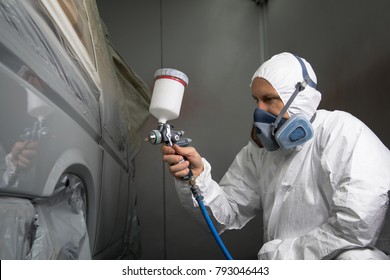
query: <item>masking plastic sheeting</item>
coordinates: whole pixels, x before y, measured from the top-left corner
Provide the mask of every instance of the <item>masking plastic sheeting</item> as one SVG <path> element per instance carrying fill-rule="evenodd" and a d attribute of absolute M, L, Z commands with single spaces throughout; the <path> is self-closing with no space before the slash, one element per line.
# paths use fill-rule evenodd
<path fill-rule="evenodd" d="M 83 184 L 78 177 L 70 175 L 65 175 L 61 180 L 58 187 L 53 195 L 49 198 L 36 203 L 36 208 L 37 216 L 35 236 L 30 253 L 28 254 L 27 259 L 91 259 L 91 255 L 85 217 L 86 209 L 85 196 Z"/>
<path fill-rule="evenodd" d="M 98 70 L 99 80 L 101 107 L 102 136 L 103 136 L 102 146 L 112 143 L 117 147 L 116 154 L 123 161 L 130 162 L 138 151 L 140 146 L 140 136 L 141 130 L 149 115 L 148 109 L 151 98 L 151 92 L 148 87 L 126 64 L 109 41 L 109 35 L 100 17 L 95 1 L 84 1 L 71 5 L 72 1 L 67 4 L 68 16 L 73 24 L 79 26 L 76 30 L 84 29 L 88 23 L 80 19 L 85 12 L 89 23 L 90 35 L 94 44 L 95 63 Z M 83 45 L 88 45 L 88 40 L 84 34 Z M 79 15 L 77 21 L 74 20 L 76 12 Z M 63 1 L 59 1 L 60 5 L 63 7 Z M 42 0 L 40 1 L 51 3 L 50 1 Z M 68 11 L 73 9 L 73 13 Z"/>
<path fill-rule="evenodd" d="M 32 226 L 32 223 L 35 213 L 34 207 L 29 199 L 16 198 L 0 197 L 0 219 L 1 223 L 0 230 L 0 259 L 24 259 L 27 254 L 28 254 L 30 246 L 30 238 Z"/>
<path fill-rule="evenodd" d="M 85 4 L 91 21 L 92 35 L 95 42 L 99 42 L 96 46 L 96 54 L 99 59 L 97 59 L 102 86 L 102 94 L 101 99 L 105 104 L 102 109 L 103 144 L 110 139 L 116 144 L 120 151 L 121 145 L 125 144 L 127 149 L 127 159 L 129 163 L 133 160 L 140 147 L 141 135 L 141 130 L 149 115 L 148 110 L 151 98 L 151 92 L 147 85 L 128 67 L 109 41 L 109 34 L 98 13 L 97 7 L 95 1 L 87 1 Z M 117 110 L 107 110 L 107 108 L 114 108 Z M 119 142 L 122 138 L 123 143 Z M 116 124 L 116 127 L 111 124 Z"/>
<path fill-rule="evenodd" d="M 110 53 L 112 56 L 115 66 L 115 70 L 122 90 L 115 91 L 120 102 L 119 110 L 122 115 L 121 122 L 121 131 L 128 131 L 130 145 L 129 147 L 128 154 L 129 160 L 132 160 L 135 156 L 139 149 L 141 144 L 141 130 L 145 122 L 149 115 L 148 109 L 151 98 L 151 92 L 143 81 L 128 67 L 115 49 L 111 44 L 108 44 Z"/>
<path fill-rule="evenodd" d="M 62 84 L 52 85 L 61 88 L 62 96 L 66 100 L 80 112 L 97 133 L 100 128 L 99 122 L 102 122 L 103 132 L 103 142 L 112 143 L 117 147 L 115 152 L 125 165 L 128 156 L 133 157 L 139 145 L 130 141 L 139 142 L 140 130 L 149 115 L 148 110 L 151 96 L 151 92 L 146 85 L 123 61 L 108 41 L 108 35 L 101 21 L 95 1 L 30 1 L 0 0 L 0 23 L 2 27 L 2 42 L 10 49 L 20 49 L 24 54 L 21 58 L 26 63 L 38 59 L 45 61 L 45 66 L 41 73 L 36 73 L 46 82 L 62 80 Z M 2 62 L 16 73 L 20 70 L 20 62 L 7 60 Z M 22 46 L 28 46 L 25 52 Z M 99 110 L 99 99 L 102 105 Z"/>
<path fill-rule="evenodd" d="M 91 259 L 91 254 L 85 216 L 85 210 L 86 206 L 85 199 L 84 186 L 77 176 L 65 175 L 59 183 L 55 192 L 49 199 L 31 201 L 27 199 L 2 197 L 0 200 L 0 219 L 2 222 L 0 229 L 1 238 L 0 239 L 0 259 L 39 259 L 43 260 L 54 259 Z"/>
<path fill-rule="evenodd" d="M 124 236 L 125 244 L 125 249 L 120 259 L 129 259 L 133 260 L 140 259 L 141 255 L 140 238 L 140 225 L 138 217 L 136 211 L 136 209 L 134 209 L 133 215 L 129 216 L 130 221 L 128 222 L 129 226 Z"/>
<path fill-rule="evenodd" d="M 28 65 L 33 63 L 37 59 L 45 62 L 45 69 L 38 69 L 41 70 L 37 75 L 47 82 L 56 81 L 57 85 L 48 85 L 51 86 L 60 87 L 63 93 L 63 97 L 71 104 L 84 113 L 87 120 L 93 127 L 97 127 L 99 120 L 98 102 L 99 94 L 98 88 L 89 76 L 85 72 L 80 70 L 85 68 L 78 56 L 73 53 L 71 47 L 63 38 L 60 31 L 52 24 L 42 8 L 37 1 L 0 0 L 0 21 L 2 28 L 2 42 L 11 50 L 16 50 L 21 52 L 21 58 Z M 4 61 L 4 63 L 17 74 L 21 66 L 15 61 Z M 64 83 L 58 83 L 59 80 Z"/>
<path fill-rule="evenodd" d="M 90 155 L 99 156 L 93 149 L 110 154 L 121 171 L 134 178 L 134 158 L 139 149 L 141 138 L 141 129 L 149 115 L 148 110 L 151 94 L 145 83 L 128 67 L 110 44 L 107 33 L 101 21 L 95 1 L 83 0 L 78 1 L 32 0 L 21 1 L 13 0 L 0 0 L 0 64 L 22 87 L 26 81 L 37 96 L 42 95 L 53 108 L 62 109 L 61 114 L 66 114 L 72 118 L 66 118 L 71 126 L 75 122 L 78 134 L 82 132 L 91 137 L 92 144 L 89 159 L 98 165 L 97 160 Z M 35 232 L 36 236 L 27 256 L 20 253 L 12 255 L 8 254 L 8 258 L 52 259 L 54 258 L 90 258 L 89 245 L 85 220 L 79 212 L 71 212 L 71 205 L 67 205 L 68 193 L 56 189 L 51 197 L 38 201 L 34 199 L 35 211 L 39 219 L 33 223 L 38 226 Z M 42 88 L 32 84 L 20 70 L 26 69 L 36 76 L 42 84 Z M 57 178 L 38 176 L 42 181 L 39 185 L 57 182 Z M 48 174 L 52 166 L 41 164 L 35 166 Z M 48 196 L 48 194 L 26 192 L 34 198 Z M 128 221 L 133 218 L 134 206 L 129 206 Z M 4 162 L 0 160 L 0 170 L 3 174 L 7 167 Z M 138 242 L 137 236 L 132 236 L 130 243 Z M 59 135 L 64 131 L 63 126 L 57 126 Z M 63 244 L 70 236 L 74 236 L 70 243 Z M 3 149 L 4 157 L 9 149 Z M 132 234 L 129 226 L 128 237 Z M 6 194 L 13 195 L 12 191 Z M 132 196 L 136 197 L 135 190 Z"/>

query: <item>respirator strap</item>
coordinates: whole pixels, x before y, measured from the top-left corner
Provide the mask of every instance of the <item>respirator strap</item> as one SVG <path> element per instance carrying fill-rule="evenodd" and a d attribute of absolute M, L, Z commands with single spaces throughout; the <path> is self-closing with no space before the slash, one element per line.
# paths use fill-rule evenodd
<path fill-rule="evenodd" d="M 280 113 L 277 117 L 273 125 L 272 134 L 275 135 L 276 130 L 281 120 L 287 111 L 293 101 L 299 92 L 304 90 L 307 85 L 311 86 L 315 89 L 317 85 L 316 84 L 310 77 L 307 70 L 306 66 L 300 57 L 299 57 L 295 55 L 295 56 L 300 64 L 302 69 L 302 74 L 304 79 L 302 82 L 298 82 L 296 85 L 296 89 L 285 105 Z M 315 114 L 313 117 L 315 118 Z"/>
<path fill-rule="evenodd" d="M 317 84 L 311 79 L 308 73 L 306 66 L 300 57 L 299 57 L 295 55 L 295 56 L 299 62 L 301 66 L 302 70 L 302 74 L 308 85 L 315 89 L 316 89 Z"/>
<path fill-rule="evenodd" d="M 300 91 L 304 90 L 307 84 L 306 80 L 305 80 L 301 83 L 302 82 L 298 82 L 296 85 L 296 88 L 294 92 L 277 117 L 274 123 L 273 124 L 272 134 L 275 135 L 275 132 L 281 120 L 287 111 L 293 101 L 297 95 Z"/>
<path fill-rule="evenodd" d="M 310 118 L 310 123 L 313 123 L 316 117 L 316 112 L 314 112 L 314 113 L 311 119 Z"/>

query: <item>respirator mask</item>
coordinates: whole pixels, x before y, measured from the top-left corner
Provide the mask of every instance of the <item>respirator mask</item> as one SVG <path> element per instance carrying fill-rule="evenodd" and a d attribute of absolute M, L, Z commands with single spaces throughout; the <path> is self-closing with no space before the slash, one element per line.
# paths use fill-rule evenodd
<path fill-rule="evenodd" d="M 252 138 L 259 147 L 264 147 L 269 151 L 274 151 L 280 148 L 287 150 L 287 149 L 291 149 L 308 141 L 313 137 L 313 129 L 311 123 L 314 120 L 315 114 L 310 121 L 304 114 L 298 113 L 293 115 L 287 119 L 283 118 L 288 109 L 298 93 L 304 90 L 306 86 L 310 86 L 316 89 L 316 85 L 314 82 L 309 76 L 305 65 L 301 58 L 295 56 L 298 60 L 302 68 L 302 72 L 304 80 L 296 84 L 294 93 L 291 96 L 281 111 L 278 116 L 276 116 L 258 108 L 254 111 L 254 126 L 252 132 Z"/>

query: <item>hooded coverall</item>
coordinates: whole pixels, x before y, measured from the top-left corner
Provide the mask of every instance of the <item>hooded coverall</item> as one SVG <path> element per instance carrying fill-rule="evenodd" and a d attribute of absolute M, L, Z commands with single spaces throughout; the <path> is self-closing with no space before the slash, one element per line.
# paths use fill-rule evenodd
<path fill-rule="evenodd" d="M 314 137 L 307 142 L 291 150 L 279 149 L 272 152 L 257 147 L 252 141 L 241 150 L 219 184 L 211 178 L 211 165 L 203 158 L 204 170 L 196 179 L 205 203 L 218 224 L 219 230 L 242 228 L 250 220 L 263 211 L 264 243 L 258 254 L 258 259 L 324 259 L 338 258 L 387 259 L 386 255 L 375 247 L 384 223 L 389 201 L 390 181 L 390 152 L 367 126 L 349 113 L 337 111 L 316 110 L 321 98 L 320 92 L 307 86 L 295 99 L 288 111 L 289 114 L 304 113 L 309 119 L 316 113 L 313 123 Z M 263 77 L 276 89 L 285 104 L 293 92 L 296 83 L 303 80 L 301 68 L 295 57 L 288 53 L 282 53 L 265 62 L 256 72 L 252 80 L 256 77 Z M 197 205 L 184 181 L 175 179 L 175 184 L 182 204 L 196 215 L 200 215 L 193 209 Z M 311 78 L 316 82 L 316 77 L 309 63 L 304 60 Z M 386 250 L 390 251 L 390 238 L 387 237 Z"/>

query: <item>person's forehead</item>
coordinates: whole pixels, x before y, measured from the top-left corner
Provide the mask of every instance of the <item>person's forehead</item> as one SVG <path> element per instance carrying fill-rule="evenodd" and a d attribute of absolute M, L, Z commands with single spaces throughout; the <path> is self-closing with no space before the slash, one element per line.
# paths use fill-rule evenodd
<path fill-rule="evenodd" d="M 279 96 L 277 92 L 273 86 L 266 80 L 264 78 L 260 78 L 259 77 L 255 78 L 252 84 L 252 93 L 257 95 L 261 94 L 262 95 L 266 94 L 269 95 L 275 95 Z"/>

